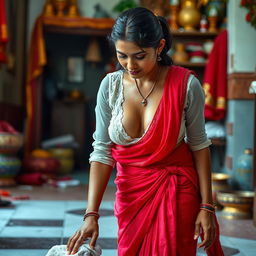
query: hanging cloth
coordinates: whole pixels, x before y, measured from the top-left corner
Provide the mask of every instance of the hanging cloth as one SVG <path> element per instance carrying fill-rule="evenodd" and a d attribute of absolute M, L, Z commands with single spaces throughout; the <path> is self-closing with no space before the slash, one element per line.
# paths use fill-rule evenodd
<path fill-rule="evenodd" d="M 5 0 L 0 0 L 0 63 L 4 63 L 7 61 L 6 52 L 6 45 L 8 41 L 8 33 L 6 19 Z"/>
<path fill-rule="evenodd" d="M 205 68 L 204 77 L 203 87 L 205 91 L 205 118 L 211 120 L 220 120 L 224 118 L 226 113 L 227 89 L 227 30 L 224 30 L 217 36 L 214 42 L 213 48 L 209 56 L 207 64 Z"/>
<path fill-rule="evenodd" d="M 41 115 L 37 116 L 36 113 L 41 113 L 37 108 L 42 106 L 36 102 L 38 91 L 38 79 L 41 75 L 43 71 L 43 68 L 46 64 L 46 59 L 45 42 L 43 34 L 43 17 L 39 16 L 36 21 L 33 30 L 31 39 L 29 55 L 28 64 L 28 70 L 26 84 L 26 138 L 25 151 L 27 155 L 33 149 L 33 145 L 36 131 L 35 130 L 38 123 L 41 123 L 40 116 Z"/>

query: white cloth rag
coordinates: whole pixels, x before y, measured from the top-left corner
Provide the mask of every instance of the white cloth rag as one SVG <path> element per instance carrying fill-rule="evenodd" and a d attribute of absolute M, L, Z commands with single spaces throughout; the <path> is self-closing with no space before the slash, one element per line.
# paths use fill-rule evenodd
<path fill-rule="evenodd" d="M 100 256 L 102 253 L 101 247 L 98 245 L 96 245 L 94 250 L 89 247 L 89 245 L 85 244 L 81 246 L 76 254 L 71 255 L 74 256 Z M 47 252 L 46 256 L 69 256 L 69 254 L 67 254 L 66 245 L 55 245 Z"/>

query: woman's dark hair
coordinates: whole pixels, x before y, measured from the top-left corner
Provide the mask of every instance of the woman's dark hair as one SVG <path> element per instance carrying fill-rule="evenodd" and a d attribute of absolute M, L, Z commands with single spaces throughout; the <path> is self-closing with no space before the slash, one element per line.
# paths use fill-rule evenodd
<path fill-rule="evenodd" d="M 132 42 L 136 43 L 139 47 L 143 48 L 152 47 L 156 49 L 159 45 L 160 41 L 162 38 L 166 40 L 165 46 L 160 55 L 161 59 L 158 63 L 164 66 L 169 66 L 173 63 L 171 58 L 167 54 L 167 53 L 171 47 L 172 42 L 170 33 L 169 26 L 165 18 L 160 16 L 156 16 L 149 10 L 145 8 L 141 7 L 135 7 L 127 10 L 120 14 L 116 21 L 111 33 L 109 37 L 110 42 L 114 43 L 119 40 L 123 40 Z"/>

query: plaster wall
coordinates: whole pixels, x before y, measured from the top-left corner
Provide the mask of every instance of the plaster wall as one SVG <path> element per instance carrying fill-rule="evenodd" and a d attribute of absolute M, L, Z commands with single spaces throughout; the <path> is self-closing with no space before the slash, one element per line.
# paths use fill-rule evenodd
<path fill-rule="evenodd" d="M 229 51 L 228 56 L 228 73 L 231 74 L 233 73 L 256 72 L 256 29 L 251 26 L 250 24 L 245 21 L 246 9 L 240 7 L 240 0 L 233 0 L 228 2 L 228 24 L 229 38 L 228 47 Z M 226 156 L 231 157 L 232 161 L 231 168 L 227 165 L 226 172 L 231 175 L 231 183 L 234 187 L 239 188 L 239 178 L 236 176 L 237 162 L 238 157 L 242 154 L 245 148 L 249 148 L 253 149 L 254 118 L 254 117 L 254 100 L 228 100 L 228 109 L 226 122 L 233 125 L 233 135 L 227 135 L 227 139 Z"/>
<path fill-rule="evenodd" d="M 229 35 L 228 46 L 229 52 L 228 71 L 229 73 L 242 72 L 256 72 L 256 29 L 251 26 L 250 24 L 245 21 L 245 16 L 247 12 L 247 9 L 240 7 L 240 0 L 229 0 L 228 3 L 228 27 Z"/>
<path fill-rule="evenodd" d="M 237 164 L 237 160 L 240 155 L 243 154 L 245 148 L 253 148 L 253 137 L 254 127 L 253 123 L 254 117 L 254 102 L 251 100 L 230 100 L 228 103 L 228 122 L 233 123 L 233 135 L 227 135 L 227 146 L 226 155 L 233 158 L 232 165 L 232 169 L 226 168 L 226 172 L 232 177 L 231 182 L 235 187 L 239 187 L 239 177 L 236 176 Z"/>

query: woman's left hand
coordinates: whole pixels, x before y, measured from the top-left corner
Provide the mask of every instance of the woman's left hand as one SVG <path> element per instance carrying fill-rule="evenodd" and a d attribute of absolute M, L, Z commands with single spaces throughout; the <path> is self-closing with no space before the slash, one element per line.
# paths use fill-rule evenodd
<path fill-rule="evenodd" d="M 197 217 L 195 225 L 195 232 L 194 239 L 197 239 L 202 231 L 203 233 L 203 237 L 202 242 L 198 244 L 198 248 L 203 247 L 205 247 L 205 249 L 208 249 L 213 243 L 215 239 L 216 232 L 215 217 L 213 213 L 204 210 L 200 210 L 200 211 Z"/>

